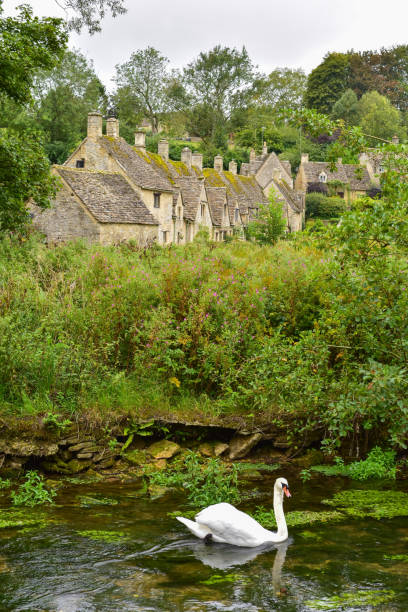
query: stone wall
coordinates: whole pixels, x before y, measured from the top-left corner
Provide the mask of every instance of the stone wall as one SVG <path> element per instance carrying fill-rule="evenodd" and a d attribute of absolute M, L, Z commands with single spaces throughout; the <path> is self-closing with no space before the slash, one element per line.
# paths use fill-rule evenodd
<path fill-rule="evenodd" d="M 157 226 L 137 224 L 132 224 L 104 223 L 100 225 L 100 242 L 105 245 L 116 244 L 126 241 L 132 240 L 136 242 L 138 246 L 142 247 L 151 246 L 157 239 Z"/>
<path fill-rule="evenodd" d="M 34 228 L 47 236 L 47 242 L 54 243 L 82 238 L 92 242 L 100 240 L 100 232 L 99 225 L 78 202 L 68 189 L 64 186 L 57 194 L 51 208 L 46 209 L 42 209 L 31 203 L 29 209 L 31 215 Z"/>

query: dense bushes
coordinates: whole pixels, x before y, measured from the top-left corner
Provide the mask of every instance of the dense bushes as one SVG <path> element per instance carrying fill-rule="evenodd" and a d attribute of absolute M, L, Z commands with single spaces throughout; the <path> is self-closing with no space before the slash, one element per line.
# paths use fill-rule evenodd
<path fill-rule="evenodd" d="M 318 218 L 325 219 L 338 218 L 346 209 L 346 203 L 341 197 L 329 197 L 322 193 L 308 193 L 306 196 L 306 218 Z"/>
<path fill-rule="evenodd" d="M 406 288 L 408 275 L 406 264 L 382 265 L 381 280 L 366 277 L 353 269 L 347 270 L 314 246 L 308 246 L 307 234 L 269 248 L 241 241 L 216 245 L 202 243 L 142 253 L 127 244 L 120 247 L 85 246 L 79 243 L 49 249 L 33 236 L 21 244 L 6 237 L 0 244 L 0 400 L 4 413 L 77 413 L 100 419 L 128 414 L 199 411 L 220 415 L 238 412 L 289 425 L 288 430 L 301 443 L 302 437 L 317 428 L 330 446 L 348 438 L 353 446 L 361 432 L 403 445 L 408 432 L 407 386 L 404 361 L 408 333 Z"/>

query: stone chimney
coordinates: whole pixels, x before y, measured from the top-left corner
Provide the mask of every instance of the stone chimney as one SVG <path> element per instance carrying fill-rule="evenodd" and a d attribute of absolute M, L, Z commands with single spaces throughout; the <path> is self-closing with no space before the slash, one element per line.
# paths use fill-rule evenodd
<path fill-rule="evenodd" d="M 342 165 L 342 157 L 340 157 L 338 158 L 336 163 L 339 165 Z"/>
<path fill-rule="evenodd" d="M 167 140 L 165 139 L 161 139 L 158 144 L 158 154 L 167 162 L 169 158 L 169 144 Z"/>
<path fill-rule="evenodd" d="M 249 157 L 249 161 L 250 163 L 255 161 L 256 158 L 256 154 L 254 149 L 253 148 L 250 150 Z"/>
<path fill-rule="evenodd" d="M 309 154 L 307 153 L 302 153 L 301 156 L 301 164 L 306 163 L 310 162 L 309 161 Z"/>
<path fill-rule="evenodd" d="M 140 150 L 144 151 L 146 150 L 145 143 L 146 136 L 144 131 L 140 128 L 138 128 L 135 132 L 135 147 Z"/>
<path fill-rule="evenodd" d="M 88 113 L 88 123 L 87 134 L 88 138 L 97 138 L 102 136 L 102 115 L 99 111 L 96 111 Z"/>
<path fill-rule="evenodd" d="M 106 125 L 106 134 L 107 136 L 112 138 L 117 139 L 119 138 L 119 121 L 118 119 L 113 117 L 109 117 L 107 120 Z"/>
<path fill-rule="evenodd" d="M 266 141 L 263 142 L 262 155 L 267 155 L 268 153 L 268 151 Z"/>
<path fill-rule="evenodd" d="M 223 170 L 223 157 L 219 155 L 218 155 L 214 157 L 214 169 L 218 172 L 222 172 Z"/>
<path fill-rule="evenodd" d="M 396 145 L 400 144 L 399 143 L 399 137 L 396 135 L 395 134 L 392 138 L 392 143 Z"/>
<path fill-rule="evenodd" d="M 196 168 L 200 171 L 202 171 L 203 167 L 203 155 L 200 153 L 195 152 L 195 153 L 192 154 L 192 166 Z"/>
<path fill-rule="evenodd" d="M 184 147 L 181 152 L 181 162 L 182 162 L 190 169 L 191 169 L 192 161 L 192 152 L 190 148 L 186 147 Z"/>
<path fill-rule="evenodd" d="M 237 173 L 237 164 L 234 159 L 229 162 L 229 170 L 232 174 L 236 175 Z"/>

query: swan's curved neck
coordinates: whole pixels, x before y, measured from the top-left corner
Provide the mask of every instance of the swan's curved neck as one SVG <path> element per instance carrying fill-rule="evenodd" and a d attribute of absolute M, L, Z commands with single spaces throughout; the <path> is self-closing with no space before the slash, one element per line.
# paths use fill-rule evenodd
<path fill-rule="evenodd" d="M 274 494 L 273 504 L 275 517 L 277 525 L 277 533 L 273 535 L 278 536 L 280 541 L 286 540 L 288 536 L 288 531 L 285 517 L 283 509 L 283 494 L 275 489 Z"/>

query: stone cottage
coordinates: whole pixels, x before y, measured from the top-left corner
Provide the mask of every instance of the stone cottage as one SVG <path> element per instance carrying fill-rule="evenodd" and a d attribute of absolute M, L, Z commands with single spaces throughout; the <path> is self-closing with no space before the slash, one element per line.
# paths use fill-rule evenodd
<path fill-rule="evenodd" d="M 308 154 L 302 154 L 301 161 L 296 178 L 295 184 L 295 188 L 299 191 L 306 193 L 315 185 L 324 185 L 331 186 L 334 193 L 348 202 L 352 202 L 358 197 L 366 195 L 373 185 L 370 175 L 366 167 L 361 164 L 346 164 L 342 163 L 342 159 L 338 159 L 336 163 L 336 170 L 332 170 L 327 162 L 310 162 Z"/>
<path fill-rule="evenodd" d="M 148 245 L 155 241 L 162 244 L 191 242 L 201 227 L 206 227 L 212 240 L 220 241 L 233 234 L 244 236 L 243 229 L 258 213 L 259 205 L 268 201 L 268 193 L 273 189 L 284 210 L 289 231 L 301 230 L 304 211 L 304 195 L 294 192 L 289 162 L 281 162 L 274 153 L 268 154 L 265 146 L 261 157 L 251 152 L 250 163 L 242 165 L 241 174 L 237 174 L 237 164 L 232 160 L 227 171 L 223 171 L 223 159 L 216 155 L 213 168 L 204 170 L 202 154 L 194 153 L 187 147 L 181 152 L 181 161 L 169 160 L 169 143 L 165 140 L 159 141 L 158 155 L 145 150 L 145 133 L 141 130 L 136 131 L 134 146 L 129 145 L 119 134 L 119 121 L 115 118 L 109 118 L 106 123 L 106 134 L 102 133 L 102 115 L 97 112 L 89 113 L 87 136 L 62 166 L 54 166 L 53 173 L 59 177 L 60 189 L 50 209 L 42 210 L 33 205 L 31 211 L 34 226 L 44 233 L 51 242 L 82 238 L 105 243 L 113 243 L 133 239 L 141 246 Z"/>

